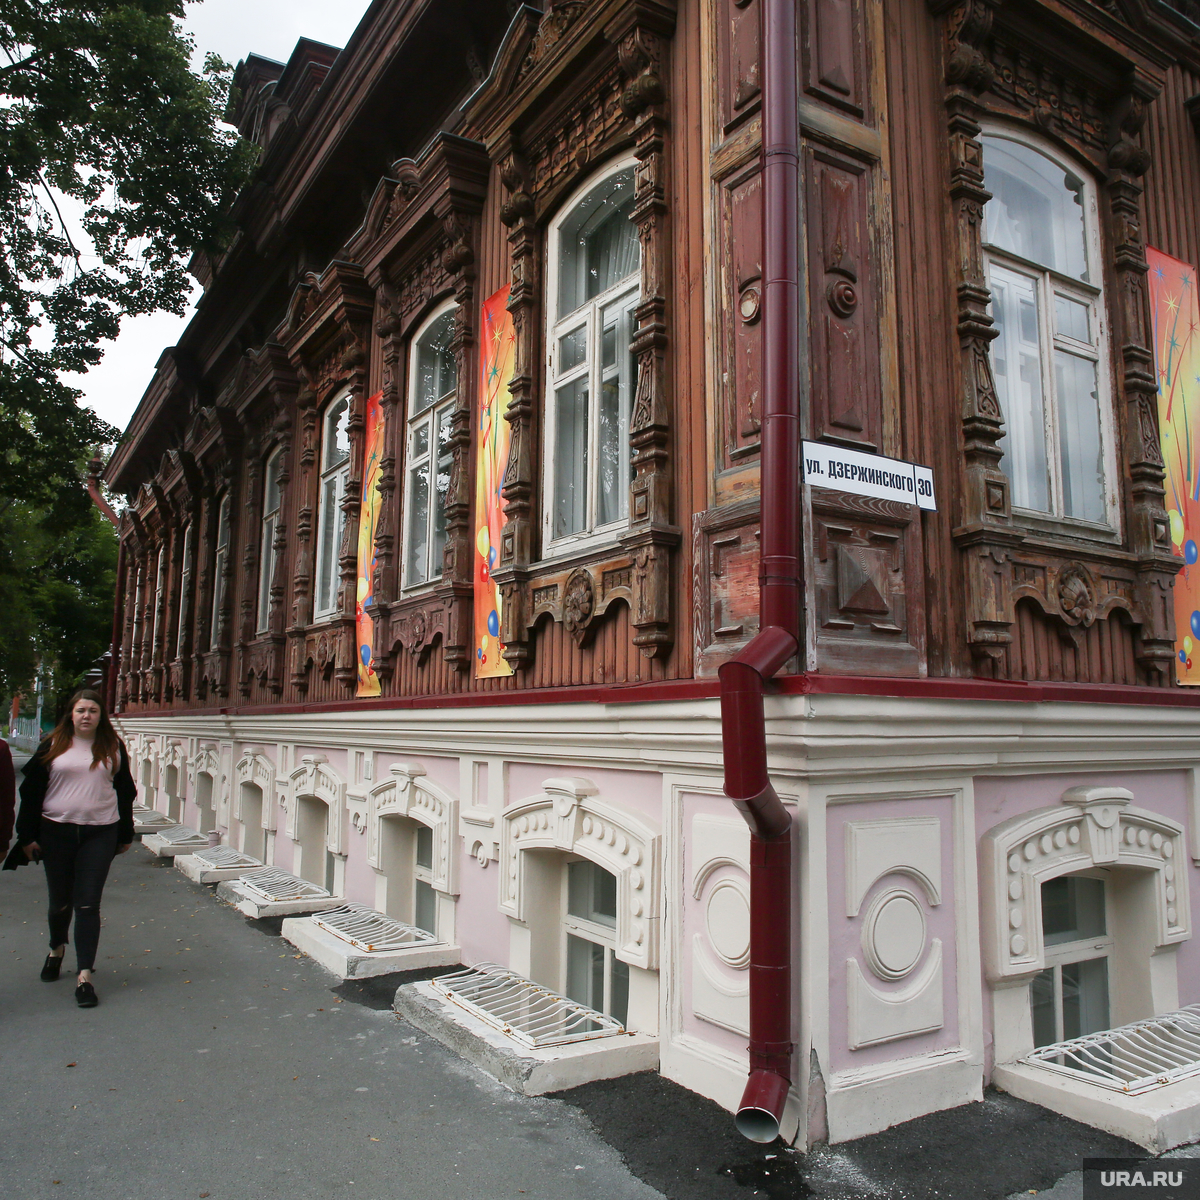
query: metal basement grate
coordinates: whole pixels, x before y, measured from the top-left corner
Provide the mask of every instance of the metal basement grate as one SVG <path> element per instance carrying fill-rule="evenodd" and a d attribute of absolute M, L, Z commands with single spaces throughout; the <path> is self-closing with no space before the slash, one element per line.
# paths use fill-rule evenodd
<path fill-rule="evenodd" d="M 263 867 L 246 873 L 239 881 L 245 888 L 269 902 L 275 902 L 327 898 L 331 894 L 325 889 L 274 867 Z"/>
<path fill-rule="evenodd" d="M 230 846 L 216 846 L 197 851 L 194 857 L 204 862 L 213 868 L 227 869 L 232 868 L 257 868 L 263 865 L 261 861 L 245 854 Z"/>
<path fill-rule="evenodd" d="M 186 826 L 176 824 L 161 830 L 158 834 L 162 839 L 176 846 L 194 846 L 203 848 L 208 846 L 208 841 L 206 836 Z"/>
<path fill-rule="evenodd" d="M 362 905 L 348 904 L 313 916 L 314 923 L 357 948 L 370 953 L 397 950 L 416 945 L 430 945 L 440 943 L 438 938 L 424 930 L 401 922 Z"/>
<path fill-rule="evenodd" d="M 1130 1095 L 1139 1094 L 1182 1079 L 1200 1075 L 1200 1004 L 1192 1004 L 1174 1012 L 1039 1048 L 1020 1061 Z"/>
<path fill-rule="evenodd" d="M 431 980 L 431 986 L 465 1009 L 522 1044 L 534 1048 L 562 1045 L 625 1033 L 623 1025 L 615 1019 L 549 990 L 497 964 L 481 963 L 467 969 Z"/>
<path fill-rule="evenodd" d="M 140 828 L 148 828 L 161 829 L 174 826 L 178 823 L 168 816 L 155 810 L 142 807 L 135 806 L 133 810 L 134 825 Z"/>

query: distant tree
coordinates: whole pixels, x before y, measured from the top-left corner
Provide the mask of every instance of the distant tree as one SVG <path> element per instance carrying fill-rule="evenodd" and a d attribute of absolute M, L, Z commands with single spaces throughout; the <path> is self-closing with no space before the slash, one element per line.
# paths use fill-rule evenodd
<path fill-rule="evenodd" d="M 19 500 L 6 503 L 0 511 L 0 611 L 4 634 L 0 635 L 0 697 L 20 691 L 30 695 L 38 661 L 43 665 L 48 712 L 72 689 L 111 642 L 118 541 L 114 527 L 100 514 L 81 485 L 63 488 L 53 504 L 33 504 Z"/>
<path fill-rule="evenodd" d="M 220 123 L 232 74 L 228 65 L 210 55 L 202 77 L 188 67 L 193 45 L 180 29 L 185 0 L 0 0 L 0 501 L 52 502 L 62 488 L 78 481 L 89 447 L 114 440 L 117 432 L 77 403 L 80 392 L 61 383 L 59 374 L 83 372 L 100 361 L 102 343 L 117 336 L 122 317 L 161 309 L 182 313 L 189 293 L 185 264 L 193 250 L 219 249 L 228 235 L 225 213 L 252 166 L 251 148 Z"/>

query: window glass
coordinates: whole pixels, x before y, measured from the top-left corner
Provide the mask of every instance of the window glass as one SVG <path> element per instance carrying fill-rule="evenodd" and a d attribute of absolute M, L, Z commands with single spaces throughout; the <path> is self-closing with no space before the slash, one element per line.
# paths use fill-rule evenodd
<path fill-rule="evenodd" d="M 640 245 L 632 219 L 634 174 L 630 166 L 598 182 L 555 224 L 550 244 L 557 255 L 557 314 L 548 332 L 550 362 L 545 459 L 547 466 L 544 524 L 547 543 L 583 538 L 627 519 L 630 470 L 629 423 L 638 365 L 630 347 L 637 328 L 633 313 L 639 298 Z"/>
<path fill-rule="evenodd" d="M 270 593 L 276 565 L 275 537 L 280 505 L 280 492 L 278 478 L 280 463 L 280 451 L 276 450 L 268 459 L 265 469 L 264 495 L 260 555 L 259 593 L 258 597 L 257 632 L 264 632 L 269 627 Z"/>
<path fill-rule="evenodd" d="M 416 376 L 412 411 L 416 413 L 424 411 L 456 389 L 456 364 L 450 345 L 454 332 L 453 310 L 436 317 L 417 342 L 416 363 Z"/>
<path fill-rule="evenodd" d="M 418 866 L 430 869 L 433 867 L 433 829 L 427 826 L 418 825 L 416 836 L 416 862 Z"/>
<path fill-rule="evenodd" d="M 177 635 L 177 655 L 182 656 L 185 650 L 185 636 L 188 626 L 188 613 L 191 605 L 192 569 L 193 546 L 192 541 L 192 524 L 189 522 L 184 531 L 179 602 L 179 617 Z"/>
<path fill-rule="evenodd" d="M 993 198 L 985 205 L 986 241 L 995 246 L 1057 272 L 1087 282 L 1089 278 L 1087 260 L 1082 180 L 1031 146 L 1005 138 L 990 136 L 983 138 L 985 185 Z"/>
<path fill-rule="evenodd" d="M 1050 946 L 1072 941 L 1103 936 L 1106 932 L 1105 905 L 1105 885 L 1102 879 L 1067 875 L 1043 883 L 1041 887 L 1043 936 L 1045 945 Z"/>
<path fill-rule="evenodd" d="M 560 227 L 560 247 L 558 317 L 565 316 L 635 272 L 640 265 L 640 248 L 635 227 L 629 219 L 634 199 L 634 169 L 628 168 L 602 181 L 583 198 Z"/>
<path fill-rule="evenodd" d="M 225 574 L 229 545 L 229 498 L 227 493 L 220 499 L 218 513 L 216 553 L 214 567 L 213 605 L 210 632 L 210 649 L 218 649 L 220 640 L 220 615 L 223 608 L 226 582 Z"/>
<path fill-rule="evenodd" d="M 616 920 L 616 879 L 614 875 L 589 861 L 576 861 L 568 864 L 568 912 L 583 919 L 614 927 Z"/>
<path fill-rule="evenodd" d="M 342 504 L 349 475 L 350 441 L 348 429 L 350 397 L 346 395 L 335 400 L 328 408 L 323 421 L 322 472 L 319 495 L 318 555 L 315 609 L 314 616 L 318 618 L 330 616 L 336 609 L 340 582 L 338 558 L 341 548 L 346 518 Z"/>
<path fill-rule="evenodd" d="M 1108 459 L 1106 424 L 1111 398 L 1106 395 L 1103 337 L 1103 300 L 1098 287 L 1100 272 L 1088 272 L 1089 249 L 1097 235 L 1091 194 L 1080 176 L 1031 145 L 993 134 L 983 136 L 985 184 L 992 195 L 985 208 L 985 242 L 992 315 L 996 336 L 990 347 L 993 374 L 1004 423 L 1001 467 L 1010 480 L 1013 507 L 1098 525 L 1108 524 L 1116 517 L 1107 483 Z"/>
<path fill-rule="evenodd" d="M 440 577 L 446 538 L 446 506 L 453 463 L 452 434 L 457 367 L 451 345 L 454 334 L 454 308 L 450 308 L 437 315 L 420 331 L 413 343 L 407 447 L 404 561 L 404 583 L 412 588 Z"/>

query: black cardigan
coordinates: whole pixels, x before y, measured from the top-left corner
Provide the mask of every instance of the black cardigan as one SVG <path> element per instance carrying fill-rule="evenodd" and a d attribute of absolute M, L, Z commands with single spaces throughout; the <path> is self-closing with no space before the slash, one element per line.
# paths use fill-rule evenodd
<path fill-rule="evenodd" d="M 17 845 L 25 846 L 38 840 L 44 799 L 49 781 L 49 768 L 43 757 L 49 741 L 43 741 L 38 750 L 26 763 L 20 788 L 21 803 L 16 823 Z M 118 806 L 118 845 L 130 844 L 134 838 L 132 807 L 137 791 L 131 773 L 125 744 L 119 742 L 120 765 L 113 778 L 113 786 L 116 793 Z"/>

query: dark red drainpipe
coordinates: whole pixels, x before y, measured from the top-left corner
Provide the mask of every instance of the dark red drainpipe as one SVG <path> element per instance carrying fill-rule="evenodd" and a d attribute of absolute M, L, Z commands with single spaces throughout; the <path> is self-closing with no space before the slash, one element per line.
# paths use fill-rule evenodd
<path fill-rule="evenodd" d="M 90 460 L 86 482 L 87 490 L 95 505 L 106 519 L 116 528 L 119 524 L 118 517 L 101 492 L 99 485 L 99 478 L 104 465 L 98 454 Z"/>
<path fill-rule="evenodd" d="M 750 1072 L 736 1119 L 737 1129 L 752 1141 L 770 1142 L 778 1136 L 793 1071 L 791 982 L 792 818 L 772 787 L 768 774 L 763 695 L 766 682 L 799 651 L 801 601 L 799 448 L 800 444 L 799 350 L 799 153 L 795 0 L 764 0 L 762 33 L 763 81 L 763 411 L 761 469 L 760 631 L 740 653 L 720 668 L 725 791 L 751 828 L 750 1063 Z"/>

